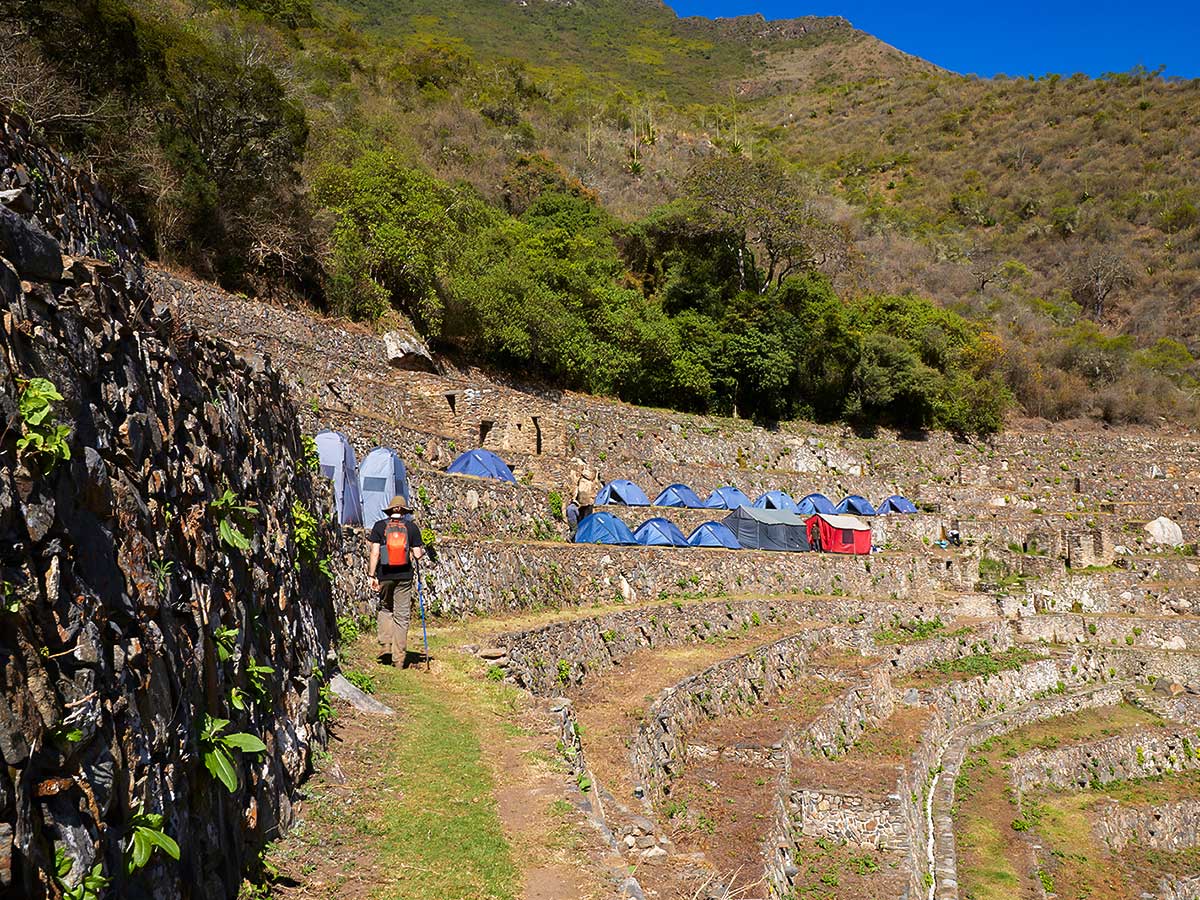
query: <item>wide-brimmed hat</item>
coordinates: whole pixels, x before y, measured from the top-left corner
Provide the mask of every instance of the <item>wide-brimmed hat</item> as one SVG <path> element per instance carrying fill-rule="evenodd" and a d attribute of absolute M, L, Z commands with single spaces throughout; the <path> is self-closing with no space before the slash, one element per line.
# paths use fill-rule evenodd
<path fill-rule="evenodd" d="M 413 510 L 403 496 L 398 495 L 393 497 L 389 504 L 383 508 L 383 512 L 389 513 L 394 512 L 410 512 Z"/>

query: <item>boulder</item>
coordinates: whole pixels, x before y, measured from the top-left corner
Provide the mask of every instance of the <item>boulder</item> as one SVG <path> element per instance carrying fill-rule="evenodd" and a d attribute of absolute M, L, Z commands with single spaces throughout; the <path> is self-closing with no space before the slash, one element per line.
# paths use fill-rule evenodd
<path fill-rule="evenodd" d="M 63 277 L 63 263 L 60 245 L 37 224 L 22 217 L 0 203 L 0 255 L 8 259 L 23 278 L 32 281 L 57 281 Z"/>
<path fill-rule="evenodd" d="M 362 712 L 375 715 L 391 716 L 395 715 L 394 710 L 368 695 L 340 674 L 334 674 L 329 683 L 332 694 L 349 703 L 356 709 Z"/>
<path fill-rule="evenodd" d="M 1152 543 L 1174 547 L 1182 545 L 1184 541 L 1181 527 L 1164 515 L 1148 523 L 1143 528 Z"/>
<path fill-rule="evenodd" d="M 36 209 L 36 203 L 30 189 L 26 186 L 0 191 L 0 203 L 17 212 L 24 215 L 32 215 Z"/>
<path fill-rule="evenodd" d="M 437 368 L 432 356 L 426 345 L 414 336 L 401 334 L 395 330 L 383 334 L 385 356 L 389 364 L 396 368 L 412 371 L 436 372 Z"/>

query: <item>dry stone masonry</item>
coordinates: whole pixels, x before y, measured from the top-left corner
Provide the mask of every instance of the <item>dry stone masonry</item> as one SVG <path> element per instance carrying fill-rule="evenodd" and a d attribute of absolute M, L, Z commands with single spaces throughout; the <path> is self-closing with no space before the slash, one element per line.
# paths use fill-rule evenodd
<path fill-rule="evenodd" d="M 21 120 L 5 113 L 0 144 L 0 195 L 7 207 L 0 219 L 0 432 L 0 695 L 0 898 L 58 897 L 92 870 L 107 878 L 106 896 L 126 898 L 235 897 L 245 861 L 290 824 L 297 788 L 324 736 L 318 700 L 331 660 L 331 587 L 316 565 L 327 550 L 328 493 L 311 476 L 294 406 L 277 373 L 261 359 L 189 333 L 144 290 L 132 222 L 94 183 L 33 142 Z M 18 451 L 17 439 L 34 425 L 17 410 L 20 394 L 32 377 L 48 379 L 61 394 L 47 421 L 65 427 L 69 459 Z M 163 831 L 180 844 L 178 863 L 157 852 L 144 868 L 126 874 L 131 818 L 138 809 L 163 816 Z M 230 790 L 210 774 L 202 758 L 225 735 L 241 732 L 262 739 L 262 752 L 231 751 Z M 233 526 L 243 540 L 221 540 L 221 529 Z"/>

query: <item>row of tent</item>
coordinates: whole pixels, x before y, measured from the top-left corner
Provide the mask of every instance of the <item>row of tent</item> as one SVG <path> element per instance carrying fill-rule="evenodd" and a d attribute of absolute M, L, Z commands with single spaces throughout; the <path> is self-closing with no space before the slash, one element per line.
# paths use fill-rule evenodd
<path fill-rule="evenodd" d="M 411 499 L 405 464 L 393 449 L 380 447 L 371 450 L 359 465 L 348 437 L 339 432 L 325 430 L 315 436 L 321 473 L 332 481 L 338 522 L 343 524 L 371 526 L 384 517 L 383 509 L 394 496 L 403 496 L 407 502 Z M 517 483 L 513 473 L 500 457 L 490 451 L 477 449 L 462 453 L 448 468 L 449 472 Z"/>
<path fill-rule="evenodd" d="M 888 496 L 877 508 L 860 495 L 849 495 L 835 505 L 829 498 L 820 493 L 812 493 L 797 501 L 784 491 L 778 490 L 767 491 L 753 501 L 735 486 L 716 487 L 704 501 L 686 484 L 672 484 L 663 489 L 653 501 L 632 481 L 616 480 L 606 484 L 595 500 L 597 506 L 609 505 L 646 506 L 705 509 L 737 509 L 743 507 L 791 512 L 801 516 L 845 514 L 864 516 L 917 513 L 917 508 L 911 501 L 899 495 Z"/>
<path fill-rule="evenodd" d="M 666 518 L 654 517 L 632 530 L 620 519 L 605 511 L 596 512 L 580 520 L 575 537 L 576 543 L 655 546 L 698 547 L 799 552 L 817 549 L 838 553 L 867 554 L 871 551 L 871 527 L 860 518 L 851 515 L 816 513 L 806 519 L 790 511 L 757 509 L 749 506 L 735 508 L 723 521 L 708 521 L 697 526 L 687 537 L 680 528 Z"/>

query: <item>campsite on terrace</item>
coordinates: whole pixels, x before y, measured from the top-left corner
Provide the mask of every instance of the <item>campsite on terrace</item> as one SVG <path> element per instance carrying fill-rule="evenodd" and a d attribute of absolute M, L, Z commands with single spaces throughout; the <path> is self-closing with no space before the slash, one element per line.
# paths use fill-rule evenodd
<path fill-rule="evenodd" d="M 0 22 L 0 900 L 1183 900 L 1200 897 L 1200 123 L 1199 12 L 1175 0 L 1149 11 L 968 7 L 937 0 L 901 11 L 872 0 L 817 10 L 764 0 L 374 0 L 5 0 Z"/>

